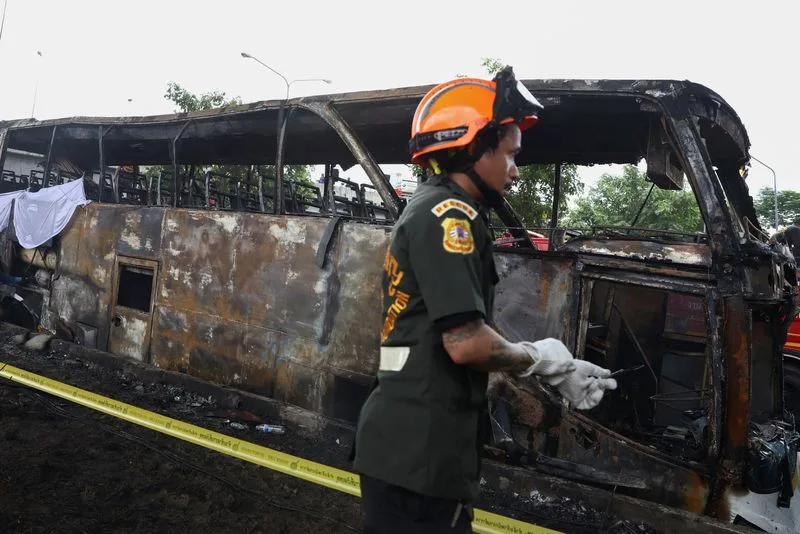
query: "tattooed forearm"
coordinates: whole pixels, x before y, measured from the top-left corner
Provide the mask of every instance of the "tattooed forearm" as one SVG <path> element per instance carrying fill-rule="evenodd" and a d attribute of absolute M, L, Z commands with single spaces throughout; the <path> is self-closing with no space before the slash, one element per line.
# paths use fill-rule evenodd
<path fill-rule="evenodd" d="M 486 372 L 504 371 L 511 372 L 520 372 L 526 370 L 531 364 L 530 358 L 525 354 L 521 354 L 510 344 L 502 339 L 492 341 L 492 349 L 485 361 L 471 365 L 473 368 L 479 370 Z"/>
<path fill-rule="evenodd" d="M 502 336 L 485 324 L 482 320 L 477 320 L 443 332 L 442 339 L 445 348 L 455 363 L 465 365 L 486 372 L 501 371 L 516 372 L 523 371 L 531 365 L 531 360 L 527 353 L 516 345 L 505 340 Z"/>
<path fill-rule="evenodd" d="M 472 321 L 458 327 L 449 330 L 443 333 L 443 341 L 446 346 L 463 342 L 472 339 L 481 329 L 484 324 L 482 320 L 475 320 L 477 321 Z"/>

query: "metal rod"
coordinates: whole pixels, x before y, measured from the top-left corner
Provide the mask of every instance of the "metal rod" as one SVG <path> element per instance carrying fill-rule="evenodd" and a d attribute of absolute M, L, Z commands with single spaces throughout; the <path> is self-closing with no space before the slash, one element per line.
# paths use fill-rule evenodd
<path fill-rule="evenodd" d="M 6 156 L 7 142 L 10 138 L 7 129 L 0 129 L 0 174 L 4 167 L 4 163 Z"/>
<path fill-rule="evenodd" d="M 278 126 L 277 135 L 275 167 L 274 202 L 273 213 L 277 215 L 283 213 L 283 199 L 284 195 L 283 188 L 283 159 L 284 143 L 285 127 L 288 120 L 286 116 L 287 113 L 284 102 L 281 102 L 279 110 L 277 128 Z"/>
<path fill-rule="evenodd" d="M 300 101 L 298 106 L 316 114 L 332 127 L 352 153 L 367 175 L 383 201 L 393 221 L 397 220 L 404 205 L 371 154 L 366 148 L 350 126 L 342 117 L 332 104 L 310 101 Z"/>
<path fill-rule="evenodd" d="M 42 187 L 45 188 L 49 186 L 49 175 L 51 164 L 52 155 L 53 147 L 55 140 L 58 126 L 56 124 L 52 129 L 51 138 L 49 143 L 45 160 L 44 171 L 43 183 Z"/>
<path fill-rule="evenodd" d="M 35 84 L 33 99 L 32 105 L 31 118 L 34 118 L 36 104 L 41 73 L 40 72 L 40 68 L 37 68 L 37 76 Z M 37 50 L 37 55 L 42 58 L 42 52 Z"/>
<path fill-rule="evenodd" d="M 121 171 L 119 166 L 117 166 L 116 169 L 112 175 L 112 184 L 111 182 L 113 196 L 115 204 L 119 204 L 120 197 L 119 194 L 119 179 Z"/>
<path fill-rule="evenodd" d="M 98 141 L 99 159 L 99 163 L 100 175 L 98 183 L 98 202 L 102 202 L 103 200 L 104 172 L 105 174 L 105 162 L 103 140 L 105 134 L 103 126 L 99 124 L 98 129 Z"/>
<path fill-rule="evenodd" d="M 206 208 L 210 208 L 210 188 L 211 172 L 209 169 L 205 174 L 204 180 L 205 198 L 205 202 Z"/>
<path fill-rule="evenodd" d="M 774 214 L 775 230 L 777 233 L 779 222 L 778 208 L 778 204 L 777 195 L 778 195 L 776 174 L 773 168 L 768 165 L 751 154 L 750 153 L 750 158 L 759 163 L 771 171 L 773 175 L 774 199 Z"/>
<path fill-rule="evenodd" d="M 179 183 L 178 158 L 177 143 L 187 127 L 194 121 L 190 120 L 184 123 L 177 135 L 173 139 L 170 147 L 173 170 L 173 207 L 178 207 L 180 190 Z"/>
<path fill-rule="evenodd" d="M 261 213 L 265 212 L 265 206 L 263 194 L 263 182 L 265 177 L 263 175 L 263 169 L 259 170 L 257 167 L 256 172 L 258 184 L 259 209 Z"/>
<path fill-rule="evenodd" d="M 252 164 L 248 166 L 246 181 L 246 190 L 244 204 L 244 209 L 247 209 L 247 205 L 249 201 L 251 192 L 251 187 L 253 175 L 253 166 Z"/>
<path fill-rule="evenodd" d="M 560 162 L 555 164 L 554 169 L 554 174 L 553 197 L 551 217 L 549 228 L 550 229 L 549 236 L 550 241 L 549 246 L 550 250 L 554 249 L 554 245 L 555 230 L 558 223 L 558 211 L 560 200 L 560 195 L 562 172 L 562 165 Z"/>
<path fill-rule="evenodd" d="M 631 339 L 637 351 L 653 377 L 656 387 L 658 390 L 659 380 L 651 364 L 646 353 L 641 345 L 635 332 L 627 321 L 619 308 L 616 304 L 612 304 L 613 309 L 616 311 L 626 332 Z"/>
<path fill-rule="evenodd" d="M 323 190 L 324 204 L 326 204 L 328 213 L 335 214 L 336 212 L 335 201 L 334 182 L 335 178 L 333 174 L 334 165 L 329 163 L 325 165 L 324 185 Z"/>
<path fill-rule="evenodd" d="M 635 228 L 641 214 L 651 195 L 655 187 L 655 183 L 653 183 L 650 188 L 635 217 L 633 221 L 630 226 Z"/>

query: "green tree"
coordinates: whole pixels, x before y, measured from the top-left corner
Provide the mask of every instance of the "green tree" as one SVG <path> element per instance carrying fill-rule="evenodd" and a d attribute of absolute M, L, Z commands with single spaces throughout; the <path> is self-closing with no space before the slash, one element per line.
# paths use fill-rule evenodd
<path fill-rule="evenodd" d="M 633 226 L 640 228 L 676 231 L 691 233 L 702 231 L 703 223 L 695 197 L 691 190 L 665 190 L 655 187 L 650 191 L 653 184 L 646 180 L 646 176 L 634 166 L 626 165 L 621 176 L 603 174 L 585 196 L 579 197 L 565 219 L 565 226 L 573 228 L 590 228 L 596 226 L 622 227 Z"/>
<path fill-rule="evenodd" d="M 228 98 L 225 92 L 215 91 L 198 94 L 192 93 L 175 82 L 171 81 L 168 83 L 166 92 L 163 97 L 177 106 L 176 112 L 188 112 L 212 109 L 230 105 L 238 105 L 242 103 L 240 97 Z"/>
<path fill-rule="evenodd" d="M 555 165 L 530 165 L 519 168 L 520 177 L 508 196 L 508 201 L 520 217 L 527 228 L 546 228 L 550 222 L 554 192 Z M 578 178 L 576 165 L 561 165 L 561 182 L 559 204 L 559 226 L 562 226 L 563 214 L 567 211 L 568 199 L 582 191 L 583 185 Z"/>
<path fill-rule="evenodd" d="M 800 216 L 800 191 L 788 190 L 778 191 L 777 199 L 778 201 L 778 221 L 779 227 L 783 227 L 793 223 L 796 218 Z M 765 228 L 771 227 L 775 224 L 774 203 L 775 196 L 773 188 L 765 187 L 760 189 L 754 201 L 756 211 L 760 224 Z"/>
<path fill-rule="evenodd" d="M 181 173 L 187 176 L 194 176 L 198 173 L 204 173 L 210 170 L 213 175 L 226 177 L 226 180 L 216 180 L 212 185 L 225 195 L 234 195 L 236 182 L 245 183 L 249 174 L 254 179 L 275 178 L 275 166 L 263 165 L 251 167 L 240 165 L 212 165 L 199 169 L 191 165 L 182 166 Z M 173 103 L 177 107 L 176 112 L 188 112 L 212 109 L 232 105 L 242 104 L 241 97 L 228 97 L 226 93 L 221 91 L 214 91 L 197 94 L 190 91 L 175 82 L 168 82 L 164 98 Z M 307 186 L 297 188 L 297 195 L 307 200 L 311 199 L 313 192 L 309 187 L 316 187 L 310 179 L 311 167 L 304 165 L 289 165 L 285 167 L 284 177 L 287 182 Z M 162 189 L 171 190 L 171 167 L 155 166 L 149 168 L 146 174 L 156 176 L 163 171 L 169 178 L 166 184 L 162 185 Z M 270 210 L 271 206 L 267 205 L 265 209 Z M 257 184 L 252 190 L 257 191 Z"/>

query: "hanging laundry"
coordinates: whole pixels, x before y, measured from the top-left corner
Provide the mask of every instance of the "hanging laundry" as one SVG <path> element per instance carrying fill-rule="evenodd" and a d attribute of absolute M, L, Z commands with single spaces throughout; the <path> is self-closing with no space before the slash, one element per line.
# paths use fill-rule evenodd
<path fill-rule="evenodd" d="M 14 211 L 14 224 L 18 241 L 25 248 L 36 248 L 61 232 L 69 222 L 76 208 L 89 203 L 85 195 L 83 184 L 83 180 L 75 180 L 68 183 L 53 187 L 44 188 L 34 193 L 24 192 L 16 199 Z"/>
<path fill-rule="evenodd" d="M 22 190 L 1 194 L 0 195 L 0 231 L 3 231 L 8 225 L 10 217 L 13 201 L 23 194 L 26 191 Z"/>

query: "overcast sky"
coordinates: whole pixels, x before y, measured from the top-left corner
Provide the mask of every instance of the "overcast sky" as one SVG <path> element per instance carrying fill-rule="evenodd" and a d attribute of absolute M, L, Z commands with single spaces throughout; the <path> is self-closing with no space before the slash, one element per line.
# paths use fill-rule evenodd
<path fill-rule="evenodd" d="M 529 0 L 480 2 L 439 0 L 366 1 L 146 0 L 9 0 L 0 45 L 0 119 L 30 117 L 36 90 L 35 117 L 40 119 L 78 115 L 109 116 L 169 113 L 174 107 L 163 98 L 167 82 L 174 81 L 195 92 L 222 90 L 247 102 L 282 97 L 286 89 L 281 79 L 239 52 L 247 51 L 290 78 L 331 78 L 333 84 L 301 83 L 292 85 L 292 96 L 437 83 L 458 74 L 481 75 L 480 58 L 492 55 L 513 66 L 519 78 L 656 78 L 687 79 L 707 85 L 726 99 L 738 112 L 750 134 L 753 155 L 776 169 L 779 189 L 800 189 L 795 156 L 800 150 L 800 109 L 796 90 L 800 36 L 792 2 L 690 1 L 582 1 L 538 2 Z M 748 181 L 752 193 L 772 182 L 772 173 L 755 163 Z"/>

